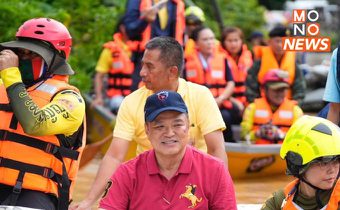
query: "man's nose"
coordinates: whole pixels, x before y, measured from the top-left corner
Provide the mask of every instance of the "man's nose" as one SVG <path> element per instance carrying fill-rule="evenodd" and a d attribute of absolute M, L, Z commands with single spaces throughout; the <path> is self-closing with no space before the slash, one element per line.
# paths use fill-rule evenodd
<path fill-rule="evenodd" d="M 141 77 L 146 76 L 146 72 L 145 67 L 142 66 L 142 67 L 139 74 Z"/>
<path fill-rule="evenodd" d="M 173 136 L 174 135 L 174 131 L 172 127 L 170 125 L 167 129 L 166 127 L 166 131 L 165 135 L 168 136 Z"/>

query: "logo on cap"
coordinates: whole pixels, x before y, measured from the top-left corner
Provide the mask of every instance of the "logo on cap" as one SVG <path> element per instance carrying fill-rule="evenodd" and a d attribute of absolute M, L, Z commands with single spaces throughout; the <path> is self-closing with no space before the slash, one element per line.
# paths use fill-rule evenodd
<path fill-rule="evenodd" d="M 157 92 L 158 99 L 161 101 L 163 101 L 167 99 L 168 97 L 168 92 L 166 91 L 162 91 L 158 93 Z"/>

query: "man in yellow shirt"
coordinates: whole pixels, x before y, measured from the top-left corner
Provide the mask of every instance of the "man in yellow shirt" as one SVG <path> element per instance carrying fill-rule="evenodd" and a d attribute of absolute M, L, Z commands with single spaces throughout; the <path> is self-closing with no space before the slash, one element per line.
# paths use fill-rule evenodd
<path fill-rule="evenodd" d="M 78 169 L 80 155 L 85 144 L 85 135 L 86 131 L 83 124 L 85 112 L 85 104 L 78 89 L 68 84 L 68 77 L 74 73 L 66 60 L 69 56 L 71 49 L 72 39 L 66 27 L 58 21 L 48 18 L 35 18 L 25 22 L 18 30 L 16 34 L 17 40 L 4 43 L 0 43 L 0 78 L 4 81 L 0 88 L 0 205 L 6 205 L 28 207 L 36 209 L 67 209 L 69 204 Z"/>
<path fill-rule="evenodd" d="M 123 161 L 128 150 L 130 141 L 136 141 L 137 145 L 137 154 L 152 148 L 145 132 L 144 107 L 147 97 L 158 91 L 164 90 L 177 91 L 182 97 L 188 108 L 190 124 L 190 144 L 222 160 L 227 164 L 227 159 L 224 148 L 224 141 L 222 131 L 226 128 L 217 105 L 211 93 L 206 87 L 183 80 L 179 78 L 183 64 L 183 52 L 182 47 L 177 41 L 172 38 L 166 37 L 157 37 L 148 42 L 142 61 L 142 68 L 140 74 L 145 85 L 125 98 L 119 110 L 113 135 L 113 140 L 108 151 L 103 159 L 95 180 L 85 200 L 78 205 L 73 209 L 88 209 L 97 200 L 104 190 L 106 184 L 112 174 Z"/>

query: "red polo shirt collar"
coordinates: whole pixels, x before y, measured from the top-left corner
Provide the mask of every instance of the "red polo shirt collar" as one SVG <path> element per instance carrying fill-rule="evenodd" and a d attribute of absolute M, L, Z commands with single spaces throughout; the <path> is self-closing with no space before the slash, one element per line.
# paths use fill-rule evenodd
<path fill-rule="evenodd" d="M 175 175 L 175 176 L 180 173 L 185 174 L 187 174 L 191 173 L 192 169 L 193 157 L 193 152 L 191 146 L 186 146 L 186 150 L 183 158 L 178 170 Z M 147 170 L 149 175 L 157 174 L 161 174 L 156 160 L 155 152 L 153 149 L 149 154 L 147 158 Z"/>

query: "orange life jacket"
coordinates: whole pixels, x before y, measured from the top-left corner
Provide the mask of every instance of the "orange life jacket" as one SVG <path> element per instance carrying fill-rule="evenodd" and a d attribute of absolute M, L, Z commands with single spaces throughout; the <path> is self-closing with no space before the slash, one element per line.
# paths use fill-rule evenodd
<path fill-rule="evenodd" d="M 183 45 L 184 32 L 185 28 L 185 17 L 184 12 L 185 6 L 182 0 L 170 0 L 176 4 L 177 4 L 176 9 L 176 22 L 174 38 L 181 44 Z M 146 43 L 150 40 L 151 36 L 151 24 L 148 24 L 148 25 L 142 34 L 142 36 L 141 40 L 139 44 L 139 49 L 140 51 L 144 51 Z M 142 11 L 151 7 L 152 5 L 152 0 L 141 0 L 140 5 L 140 11 Z"/>
<path fill-rule="evenodd" d="M 70 200 L 79 166 L 80 155 L 85 145 L 86 132 L 84 123 L 79 129 L 71 138 L 76 138 L 75 146 L 71 147 L 62 145 L 68 145 L 70 137 L 61 134 L 46 136 L 34 136 L 26 134 L 13 113 L 7 95 L 4 85 L 0 85 L 0 182 L 2 184 L 13 186 L 18 190 L 25 189 L 33 190 L 55 195 L 58 199 L 58 209 L 67 209 Z M 68 85 L 66 81 L 62 81 L 59 79 L 65 79 L 65 76 L 55 76 L 42 83 L 39 83 L 29 88 L 28 93 L 32 99 L 40 108 L 48 104 L 57 93 L 63 90 L 73 90 L 79 92 L 75 87 Z M 60 107 L 54 107 L 56 112 L 60 111 Z"/>
<path fill-rule="evenodd" d="M 225 54 L 228 61 L 228 64 L 231 70 L 234 82 L 235 82 L 235 86 L 233 94 L 233 98 L 234 97 L 245 105 L 247 104 L 247 102 L 245 94 L 246 88 L 245 83 L 248 69 L 252 66 L 253 63 L 252 56 L 251 52 L 248 50 L 246 45 L 244 44 L 242 47 L 242 52 L 239 58 L 237 64 L 236 62 L 229 52 L 225 50 L 223 50 Z"/>
<path fill-rule="evenodd" d="M 186 79 L 191 82 L 203 85 L 209 88 L 215 98 L 222 94 L 224 91 L 227 83 L 226 79 L 225 70 L 225 55 L 216 52 L 209 60 L 208 64 L 210 68 L 208 69 L 204 69 L 199 58 L 197 50 L 192 55 L 187 57 L 185 65 L 186 75 Z M 223 101 L 223 106 L 228 109 L 231 109 L 232 103 L 228 100 Z"/>
<path fill-rule="evenodd" d="M 297 186 L 299 182 L 299 179 L 295 179 L 287 185 L 284 189 L 284 193 L 286 197 L 282 205 L 282 210 L 297 210 L 293 202 L 294 195 L 297 189 Z M 331 195 L 325 210 L 334 210 L 338 209 L 338 205 L 340 201 L 340 182 L 338 179 Z"/>
<path fill-rule="evenodd" d="M 195 42 L 194 40 L 190 38 L 190 39 L 187 40 L 185 44 L 184 51 L 184 55 L 185 57 L 189 56 L 193 53 L 195 52 Z"/>
<path fill-rule="evenodd" d="M 262 50 L 263 46 L 253 46 L 252 50 L 254 54 L 254 60 L 256 60 L 261 59 L 262 55 Z"/>
<path fill-rule="evenodd" d="M 107 94 L 109 97 L 120 96 L 126 96 L 131 93 L 132 76 L 134 69 L 134 63 L 130 60 L 131 52 L 129 46 L 124 43 L 121 37 L 121 34 L 117 33 L 114 36 L 114 41 L 111 41 L 104 44 L 104 48 L 108 48 L 111 52 L 112 56 L 112 64 L 110 69 L 108 73 L 108 83 Z"/>
<path fill-rule="evenodd" d="M 252 130 L 255 132 L 259 129 L 261 125 L 267 124 L 271 122 L 271 123 L 279 128 L 285 133 L 287 132 L 290 127 L 293 123 L 294 117 L 294 106 L 296 106 L 297 102 L 292 100 L 285 99 L 283 103 L 279 106 L 277 110 L 273 113 L 269 103 L 267 101 L 264 97 L 256 99 L 255 98 L 254 104 L 255 102 L 255 111 Z M 269 144 L 274 142 L 268 140 L 262 139 L 257 139 L 255 144 Z"/>
<path fill-rule="evenodd" d="M 264 47 L 261 47 L 261 54 L 262 52 L 261 59 L 261 65 L 260 69 L 258 73 L 258 80 L 261 85 L 263 85 L 263 82 L 264 76 L 269 70 L 274 69 L 279 69 L 287 71 L 289 75 L 289 77 L 288 81 L 290 85 L 292 85 L 294 81 L 295 75 L 296 56 L 295 52 L 289 52 L 291 51 L 285 52 L 285 53 L 281 61 L 280 66 L 278 63 L 271 48 L 266 46 L 262 46 Z M 292 94 L 290 89 L 287 94 L 287 98 L 291 99 Z"/>

